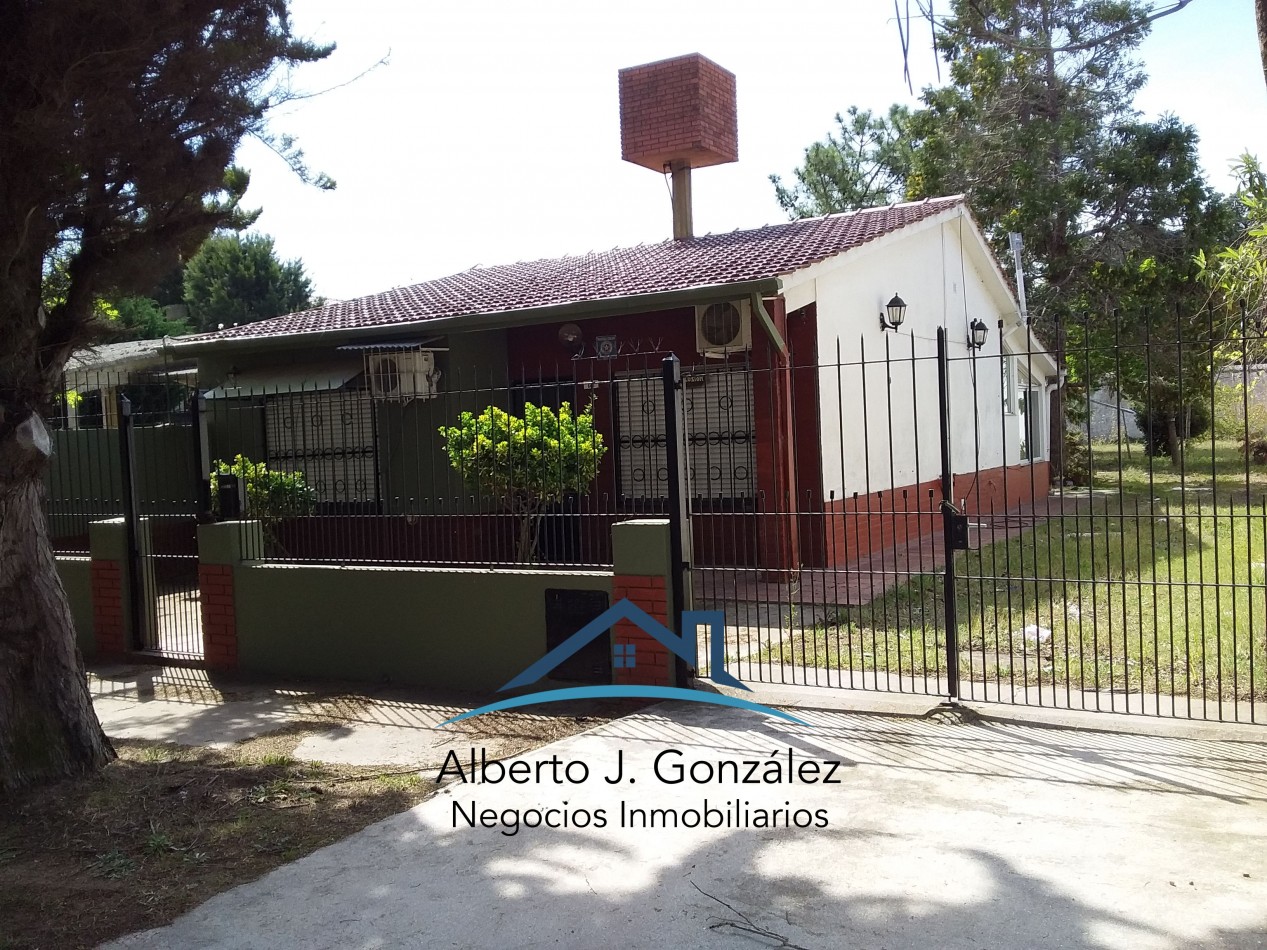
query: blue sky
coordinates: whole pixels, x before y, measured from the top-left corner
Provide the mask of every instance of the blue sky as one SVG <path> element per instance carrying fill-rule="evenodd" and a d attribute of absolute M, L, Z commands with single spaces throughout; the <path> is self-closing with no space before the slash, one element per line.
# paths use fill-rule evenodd
<path fill-rule="evenodd" d="M 311 166 L 337 179 L 339 190 L 327 194 L 303 185 L 259 143 L 246 144 L 238 157 L 254 174 L 247 202 L 265 209 L 257 228 L 275 236 L 280 255 L 303 259 L 319 293 L 334 299 L 358 296 L 470 268 L 665 239 L 671 226 L 666 184 L 657 174 L 620 161 L 617 69 L 697 50 L 738 75 L 740 162 L 695 172 L 695 230 L 724 231 L 784 220 L 766 176 L 791 173 L 806 146 L 829 131 L 834 114 L 852 104 L 880 109 L 895 101 L 913 102 L 904 82 L 897 33 L 887 0 L 683 3 L 664 6 L 547 0 L 533 2 L 397 3 L 390 0 L 292 0 L 294 24 L 302 34 L 339 43 L 330 60 L 296 74 L 296 88 L 315 91 L 342 83 L 389 54 L 389 62 L 349 85 L 290 105 L 274 119 L 276 129 L 297 135 Z M 1199 129 L 1205 168 L 1216 185 L 1229 188 L 1228 165 L 1244 149 L 1267 157 L 1267 94 L 1256 44 L 1251 0 L 1195 0 L 1186 10 L 1159 21 L 1140 53 L 1151 79 L 1136 101 L 1147 118 L 1169 110 Z M 917 88 L 936 79 L 926 37 L 915 37 L 911 63 Z"/>

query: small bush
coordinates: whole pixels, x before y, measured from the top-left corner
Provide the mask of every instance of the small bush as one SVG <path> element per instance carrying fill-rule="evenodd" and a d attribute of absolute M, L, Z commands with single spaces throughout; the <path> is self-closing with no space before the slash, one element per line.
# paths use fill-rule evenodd
<path fill-rule="evenodd" d="M 1079 432 L 1066 432 L 1063 460 L 1062 476 L 1066 484 L 1077 487 L 1088 487 L 1091 483 L 1091 455 L 1089 446 Z"/>
<path fill-rule="evenodd" d="M 1215 407 L 1214 430 L 1217 438 L 1244 442 L 1248 434 L 1250 439 L 1267 437 L 1267 404 L 1261 399 L 1258 380 L 1250 380 L 1246 386 L 1239 382 L 1232 384 L 1220 384 L 1215 387 Z"/>
<path fill-rule="evenodd" d="M 525 564 L 534 560 L 539 523 L 546 507 L 563 499 L 567 494 L 587 491 L 597 475 L 606 448 L 603 437 L 594 426 L 592 403 L 579 413 L 564 401 L 557 411 L 526 402 L 522 416 L 515 416 L 496 406 L 488 406 L 481 413 L 461 412 L 456 426 L 443 426 L 439 429 L 451 467 L 479 491 L 502 498 L 507 508 L 520 520 L 516 559 Z"/>
<path fill-rule="evenodd" d="M 240 484 L 245 484 L 247 496 L 247 513 L 250 518 L 269 523 L 285 518 L 312 514 L 317 500 L 314 490 L 307 486 L 304 474 L 300 472 L 287 472 L 268 469 L 265 463 L 255 463 L 238 453 L 232 463 L 221 460 L 214 461 L 211 476 L 211 490 L 212 510 L 217 517 L 221 516 L 217 474 L 232 474 L 238 476 Z"/>
<path fill-rule="evenodd" d="M 1196 438 L 1208 432 L 1212 423 L 1210 405 L 1197 401 L 1177 413 L 1145 409 L 1136 405 L 1136 422 L 1144 436 L 1146 454 L 1157 456 L 1167 456 L 1171 454 L 1169 423 L 1173 415 L 1176 422 L 1176 430 L 1181 440 Z M 1185 417 L 1187 422 L 1186 431 L 1184 424 Z"/>
<path fill-rule="evenodd" d="M 1267 465 L 1267 437 L 1258 436 L 1242 440 L 1241 445 L 1242 451 L 1251 462 L 1261 465 Z"/>

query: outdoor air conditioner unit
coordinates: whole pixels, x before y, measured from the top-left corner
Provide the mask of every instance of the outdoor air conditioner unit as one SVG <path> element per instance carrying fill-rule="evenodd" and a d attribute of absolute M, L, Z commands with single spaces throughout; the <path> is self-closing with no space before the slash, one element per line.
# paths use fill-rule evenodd
<path fill-rule="evenodd" d="M 706 357 L 723 358 L 728 355 L 749 350 L 751 346 L 751 335 L 750 304 L 747 300 L 723 302 L 696 307 L 696 335 L 698 352 Z"/>
<path fill-rule="evenodd" d="M 367 368 L 372 396 L 377 399 L 390 400 L 396 399 L 429 398 L 437 393 L 440 374 L 435 365 L 435 354 L 429 351 L 404 351 L 388 353 L 378 353 L 367 356 Z"/>

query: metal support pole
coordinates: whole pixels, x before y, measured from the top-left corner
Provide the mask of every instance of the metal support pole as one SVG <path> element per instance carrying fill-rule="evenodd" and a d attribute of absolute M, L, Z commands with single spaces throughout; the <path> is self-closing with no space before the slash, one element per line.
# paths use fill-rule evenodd
<path fill-rule="evenodd" d="M 676 355 L 671 354 L 662 360 L 662 370 L 668 503 L 668 517 L 670 524 L 671 589 L 669 593 L 669 627 L 681 634 L 682 613 L 686 608 L 686 580 L 691 567 L 691 542 L 686 470 L 683 448 L 681 363 Z M 680 657 L 675 657 L 675 679 L 678 685 L 684 685 L 693 672 Z"/>
<path fill-rule="evenodd" d="M 945 328 L 937 328 L 937 358 L 939 385 L 939 418 L 941 461 L 941 512 L 943 520 L 943 539 L 945 562 L 943 595 L 946 632 L 948 701 L 953 704 L 959 700 L 959 675 L 955 551 L 960 546 L 956 541 L 956 519 L 959 514 L 954 503 L 953 473 L 951 453 L 951 423 L 948 349 Z"/>
<path fill-rule="evenodd" d="M 672 186 L 672 196 L 671 194 L 674 240 L 686 240 L 693 237 L 693 219 L 691 185 L 691 166 L 684 162 L 676 161 L 671 164 Z"/>
<path fill-rule="evenodd" d="M 117 395 L 118 442 L 121 480 L 122 503 L 126 540 L 129 605 L 125 621 L 128 631 L 128 638 L 133 649 L 143 649 L 139 619 L 142 607 L 141 590 L 141 560 L 138 541 L 137 507 L 133 440 L 134 436 L 132 409 L 129 399 L 120 391 Z"/>
<path fill-rule="evenodd" d="M 211 495 L 209 447 L 205 397 L 195 394 L 190 403 L 193 445 L 194 485 L 194 497 L 197 519 L 202 522 L 211 520 Z"/>

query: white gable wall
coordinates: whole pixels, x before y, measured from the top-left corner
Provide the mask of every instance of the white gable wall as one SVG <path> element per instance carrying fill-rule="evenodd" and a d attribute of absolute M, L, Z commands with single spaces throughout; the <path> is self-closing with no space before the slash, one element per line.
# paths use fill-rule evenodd
<path fill-rule="evenodd" d="M 1012 327 L 1018 320 L 1013 299 L 995 270 L 971 244 L 979 243 L 970 221 L 956 209 L 930 224 L 910 228 L 784 279 L 789 310 L 816 299 L 820 361 L 821 425 L 825 497 L 833 491 L 836 498 L 927 482 L 941 475 L 936 328 L 946 327 L 951 361 L 952 465 L 956 473 L 983 471 L 1020 461 L 1015 417 L 1003 415 L 999 318 Z M 908 305 L 906 320 L 898 333 L 880 329 L 879 314 L 896 291 Z M 968 323 L 977 317 L 990 326 L 986 345 L 972 361 L 967 345 Z"/>

